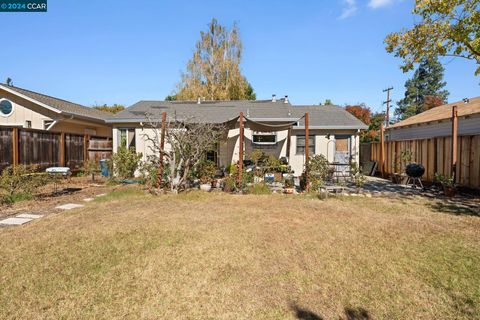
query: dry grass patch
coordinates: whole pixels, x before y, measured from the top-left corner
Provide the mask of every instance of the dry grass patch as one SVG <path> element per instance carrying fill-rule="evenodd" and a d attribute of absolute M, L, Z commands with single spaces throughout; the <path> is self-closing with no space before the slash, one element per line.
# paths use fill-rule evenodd
<path fill-rule="evenodd" d="M 153 197 L 138 191 L 131 192 L 122 190 L 96 200 L 80 210 L 54 215 L 21 227 L 0 230 L 1 255 L 0 262 L 0 318 L 113 318 L 266 319 L 291 318 L 314 315 L 327 319 L 361 317 L 399 319 L 475 319 L 480 313 L 480 218 L 442 214 L 431 211 L 428 203 L 355 198 L 320 200 L 276 195 L 268 196 L 242 196 L 196 193 Z"/>

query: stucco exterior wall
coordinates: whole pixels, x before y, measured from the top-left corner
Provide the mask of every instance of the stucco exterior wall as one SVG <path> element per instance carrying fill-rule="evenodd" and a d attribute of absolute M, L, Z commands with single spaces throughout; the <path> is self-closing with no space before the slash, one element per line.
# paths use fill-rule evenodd
<path fill-rule="evenodd" d="M 351 156 L 352 161 L 359 162 L 359 137 L 356 130 L 310 130 L 310 136 L 315 136 L 315 154 L 323 154 L 330 162 L 334 162 L 335 146 L 335 136 L 348 136 Z M 286 130 L 277 132 L 277 144 L 274 146 L 268 146 L 256 145 L 252 143 L 252 136 L 253 132 L 249 129 L 245 127 L 244 134 L 244 151 L 245 159 L 248 159 L 251 152 L 256 149 L 260 149 L 266 153 L 274 155 L 279 158 L 287 156 L 287 143 L 288 131 Z M 230 130 L 226 136 L 218 145 L 218 165 L 222 167 L 226 167 L 232 163 L 236 163 L 239 159 L 239 128 Z M 290 146 L 290 155 L 289 162 L 295 175 L 298 176 L 303 172 L 305 159 L 304 154 L 297 154 L 297 135 L 304 135 L 304 130 L 292 130 Z M 149 147 L 152 143 L 148 141 L 147 137 L 155 137 L 153 129 L 146 129 L 139 127 L 135 127 L 135 136 L 136 151 L 142 153 L 142 159 L 146 161 L 153 152 Z M 119 142 L 119 128 L 134 128 L 131 124 L 127 124 L 123 125 L 119 124 L 113 128 L 113 147 L 116 152 Z M 165 148 L 168 150 L 169 146 L 166 142 Z"/>

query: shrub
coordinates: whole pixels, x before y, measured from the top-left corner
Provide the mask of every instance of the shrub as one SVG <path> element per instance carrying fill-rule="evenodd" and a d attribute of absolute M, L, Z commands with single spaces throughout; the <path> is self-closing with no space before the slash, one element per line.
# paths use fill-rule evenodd
<path fill-rule="evenodd" d="M 216 167 L 215 163 L 209 160 L 205 160 L 200 162 L 197 166 L 196 171 L 196 176 L 200 179 L 201 183 L 206 184 L 211 183 L 216 173 Z"/>
<path fill-rule="evenodd" d="M 91 175 L 92 179 L 93 181 L 95 173 L 101 172 L 100 171 L 100 163 L 97 161 L 91 160 L 87 160 L 88 161 L 85 161 L 82 170 L 83 168 L 84 175 Z"/>
<path fill-rule="evenodd" d="M 223 179 L 224 186 L 223 189 L 226 192 L 232 192 L 236 191 L 236 182 L 235 178 L 229 175 Z"/>
<path fill-rule="evenodd" d="M 359 189 L 363 187 L 366 181 L 366 178 L 361 171 L 360 168 L 357 163 L 353 162 L 351 166 L 351 173 L 355 184 L 358 189 L 359 187 Z"/>
<path fill-rule="evenodd" d="M 266 194 L 271 194 L 272 192 L 265 183 L 260 183 L 253 185 L 246 188 L 246 193 L 249 194 L 261 195 Z"/>
<path fill-rule="evenodd" d="M 317 190 L 319 187 L 323 186 L 331 173 L 331 169 L 325 156 L 323 155 L 315 155 L 310 157 L 305 167 L 308 169 L 308 179 L 311 185 L 312 190 Z M 305 181 L 305 176 L 303 178 Z"/>
<path fill-rule="evenodd" d="M 123 146 L 118 148 L 117 152 L 112 156 L 114 175 L 123 179 L 130 178 L 134 177 L 135 172 L 139 166 L 140 158 L 141 160 L 142 154 L 140 153 L 136 153 L 133 149 L 129 149 Z"/>
<path fill-rule="evenodd" d="M 0 189 L 2 192 L 0 201 L 5 204 L 9 204 L 26 199 L 31 199 L 35 191 L 41 186 L 45 185 L 48 181 L 46 176 L 43 174 L 36 173 L 36 167 L 29 167 L 22 165 L 18 165 L 14 171 L 13 167 L 8 167 L 3 170 L 0 179 Z"/>

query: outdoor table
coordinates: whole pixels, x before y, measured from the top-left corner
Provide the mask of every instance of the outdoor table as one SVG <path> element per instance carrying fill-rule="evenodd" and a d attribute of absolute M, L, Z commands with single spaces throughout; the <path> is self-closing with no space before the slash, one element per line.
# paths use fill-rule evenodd
<path fill-rule="evenodd" d="M 57 178 L 60 177 L 66 178 L 70 178 L 71 174 L 71 171 L 69 167 L 50 167 L 46 169 L 46 173 L 55 178 L 53 179 L 54 183 L 54 193 L 56 194 L 58 191 L 58 182 Z"/>

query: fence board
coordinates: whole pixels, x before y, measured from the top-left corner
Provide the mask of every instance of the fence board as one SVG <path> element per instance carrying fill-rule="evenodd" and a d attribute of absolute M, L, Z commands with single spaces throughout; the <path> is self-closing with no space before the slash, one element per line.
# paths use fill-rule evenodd
<path fill-rule="evenodd" d="M 2 170 L 13 162 L 13 139 L 12 134 L 13 136 L 13 130 L 8 128 L 0 128 L 0 170 Z"/>
<path fill-rule="evenodd" d="M 57 132 L 31 129 L 18 128 L 18 163 L 25 165 L 37 165 L 39 170 L 43 170 L 48 167 L 56 166 L 60 166 L 62 156 L 61 133 Z M 88 139 L 89 136 L 69 133 L 64 133 L 64 151 L 63 155 L 65 162 L 65 166 L 69 167 L 73 170 L 78 170 L 83 167 L 85 155 L 90 160 L 97 161 L 101 159 L 111 158 L 112 152 L 112 139 L 107 137 L 102 137 L 98 136 Z M 13 153 L 14 128 L 10 127 L 0 127 L 0 170 L 12 165 L 14 160 Z M 89 148 L 84 147 L 86 142 Z"/>
<path fill-rule="evenodd" d="M 439 137 L 435 138 L 413 140 L 391 141 L 385 142 L 385 174 L 405 172 L 404 164 L 399 160 L 402 152 L 408 151 L 412 151 L 412 162 L 421 163 L 425 168 L 425 174 L 423 178 L 427 181 L 433 181 L 436 173 L 448 176 L 451 176 L 452 157 L 451 151 L 452 141 L 451 137 Z M 474 136 L 458 136 L 458 154 L 456 175 L 457 181 L 460 185 L 476 188 L 480 188 L 480 135 Z M 380 153 L 380 142 L 375 142 L 371 144 L 371 160 L 379 162 L 381 160 Z"/>

